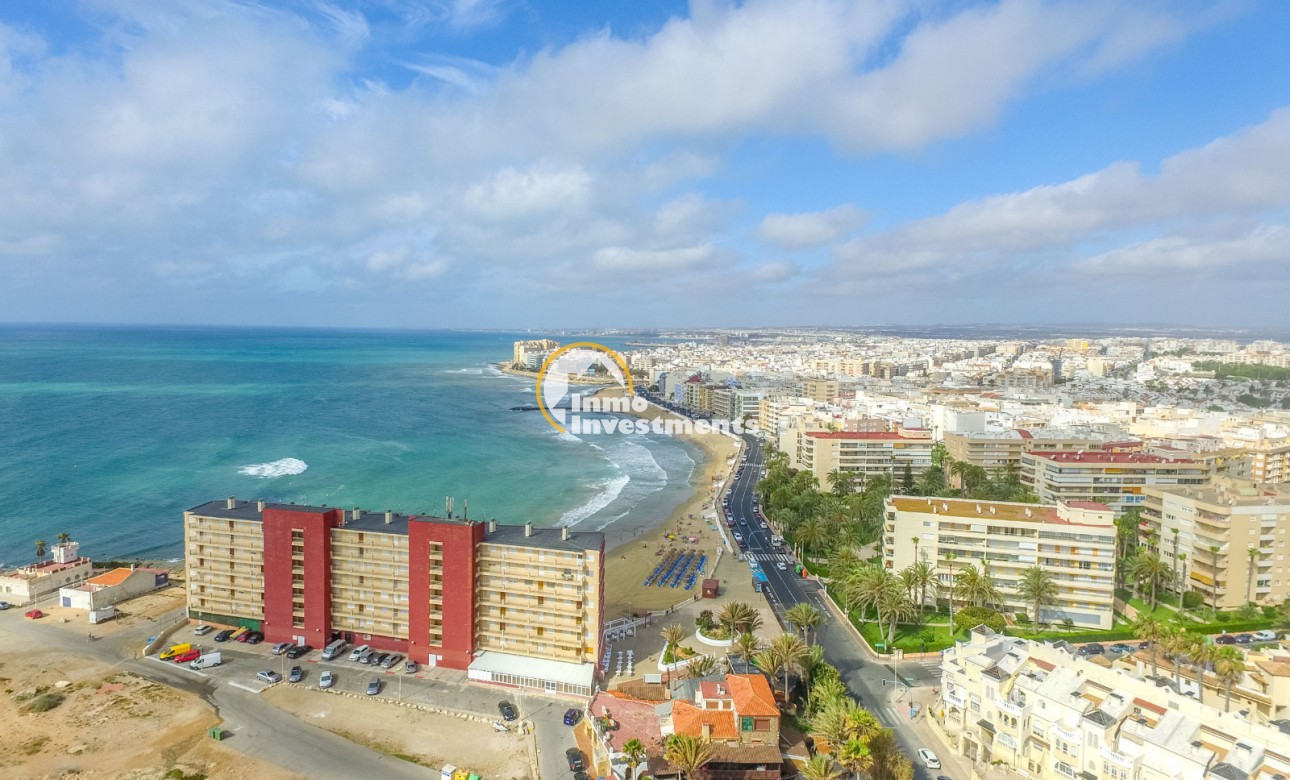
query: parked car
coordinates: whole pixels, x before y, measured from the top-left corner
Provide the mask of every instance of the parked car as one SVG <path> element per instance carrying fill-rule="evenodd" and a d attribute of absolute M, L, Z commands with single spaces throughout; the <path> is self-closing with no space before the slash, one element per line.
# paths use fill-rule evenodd
<path fill-rule="evenodd" d="M 926 748 L 918 749 L 918 755 L 920 759 L 927 768 L 933 769 L 937 769 L 941 768 L 941 764 L 935 753 L 931 750 Z"/>
<path fill-rule="evenodd" d="M 262 632 L 254 631 L 247 634 L 246 644 L 255 645 L 261 643 L 264 638 L 264 634 Z"/>
<path fill-rule="evenodd" d="M 288 675 L 288 682 L 295 683 L 300 682 L 303 678 L 303 670 L 301 666 L 297 665 L 292 667 Z"/>
<path fill-rule="evenodd" d="M 5 610 L 10 609 L 12 605 L 6 601 L 0 601 L 0 610 Z"/>
<path fill-rule="evenodd" d="M 1239 634 L 1234 637 L 1234 641 L 1238 644 L 1252 644 L 1254 641 L 1254 637 L 1250 634 Z"/>
<path fill-rule="evenodd" d="M 282 680 L 282 676 L 278 673 L 271 670 L 262 670 L 257 673 L 257 678 L 260 680 L 271 684 L 280 682 Z"/>
<path fill-rule="evenodd" d="M 201 624 L 194 628 L 194 634 L 197 636 L 203 636 L 213 631 L 213 627 L 207 624 Z"/>
<path fill-rule="evenodd" d="M 1269 642 L 1276 641 L 1278 638 L 1277 632 L 1272 630 L 1262 630 L 1254 633 L 1253 636 L 1254 640 L 1260 642 Z"/>
<path fill-rule="evenodd" d="M 233 628 L 221 631 L 214 636 L 213 641 L 220 643 L 227 642 L 234 632 Z"/>
<path fill-rule="evenodd" d="M 173 658 L 174 663 L 189 663 L 200 657 L 202 653 L 199 649 L 191 649 Z"/>
<path fill-rule="evenodd" d="M 1136 649 L 1133 645 L 1122 643 L 1111 644 L 1109 651 L 1119 654 L 1127 654 L 1132 652 Z"/>
<path fill-rule="evenodd" d="M 1234 635 L 1224 634 L 1214 638 L 1214 643 L 1218 645 L 1232 645 L 1236 644 L 1236 639 Z"/>
<path fill-rule="evenodd" d="M 385 669 L 393 669 L 403 658 L 402 654 L 395 653 L 390 655 L 381 661 L 380 666 Z"/>
<path fill-rule="evenodd" d="M 574 708 L 570 708 L 565 713 L 563 719 L 564 725 L 569 726 L 575 726 L 581 717 L 581 712 Z"/>
<path fill-rule="evenodd" d="M 410 674 L 414 674 L 420 669 L 416 661 L 410 659 L 406 662 L 404 672 Z"/>
<path fill-rule="evenodd" d="M 350 661 L 355 661 L 363 655 L 370 652 L 371 648 L 367 645 L 360 645 L 351 651 L 348 657 Z"/>
<path fill-rule="evenodd" d="M 290 659 L 297 659 L 303 656 L 312 650 L 313 648 L 307 644 L 292 647 L 283 654 Z"/>
<path fill-rule="evenodd" d="M 320 676 L 319 681 L 319 689 L 330 689 L 335 684 L 335 674 L 330 670 L 324 670 Z"/>
<path fill-rule="evenodd" d="M 515 721 L 518 717 L 518 712 L 512 703 L 508 701 L 502 701 L 498 703 L 498 709 L 504 721 Z"/>
<path fill-rule="evenodd" d="M 37 619 L 41 618 L 45 615 L 41 610 L 37 609 L 33 609 L 25 612 L 25 617 L 32 619 Z"/>
<path fill-rule="evenodd" d="M 1103 645 L 1096 643 L 1088 643 L 1079 648 L 1079 654 L 1090 656 L 1097 655 L 1103 655 L 1105 652 L 1105 648 Z"/>
<path fill-rule="evenodd" d="M 368 663 L 373 666 L 381 666 L 390 654 L 383 652 L 375 653 L 369 658 Z"/>
<path fill-rule="evenodd" d="M 248 631 L 245 631 L 236 635 L 236 641 L 240 643 L 247 643 L 252 635 L 252 632 Z"/>
<path fill-rule="evenodd" d="M 383 685 L 380 680 L 374 677 L 369 683 L 366 690 L 366 695 L 373 696 L 379 694 Z"/>
<path fill-rule="evenodd" d="M 581 772 L 585 770 L 586 766 L 582 752 L 576 748 L 571 748 L 566 751 L 566 757 L 570 770 L 574 772 Z"/>
<path fill-rule="evenodd" d="M 294 646 L 292 642 L 278 642 L 271 649 L 271 653 L 275 655 L 281 655 L 285 653 Z"/>

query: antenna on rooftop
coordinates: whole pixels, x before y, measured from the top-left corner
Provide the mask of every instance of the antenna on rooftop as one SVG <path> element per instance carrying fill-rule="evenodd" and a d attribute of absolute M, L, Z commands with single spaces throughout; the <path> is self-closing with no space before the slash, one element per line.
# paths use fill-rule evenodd
<path fill-rule="evenodd" d="M 463 499 L 463 506 L 462 519 L 468 519 L 468 499 Z"/>
<path fill-rule="evenodd" d="M 453 515 L 454 504 L 454 500 L 452 496 L 446 496 L 445 503 L 447 519 L 451 519 Z"/>

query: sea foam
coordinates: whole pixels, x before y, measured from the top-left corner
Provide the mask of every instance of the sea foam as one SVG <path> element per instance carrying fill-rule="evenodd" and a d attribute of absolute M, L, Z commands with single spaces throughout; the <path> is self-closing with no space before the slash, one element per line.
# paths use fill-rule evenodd
<path fill-rule="evenodd" d="M 601 490 L 587 502 L 581 506 L 565 512 L 555 524 L 557 527 L 574 526 L 610 505 L 621 493 L 631 480 L 630 476 L 626 474 L 593 484 Z"/>
<path fill-rule="evenodd" d="M 305 462 L 295 458 L 285 458 L 271 462 L 243 466 L 238 469 L 239 474 L 261 478 L 271 478 L 301 474 L 309 468 Z"/>

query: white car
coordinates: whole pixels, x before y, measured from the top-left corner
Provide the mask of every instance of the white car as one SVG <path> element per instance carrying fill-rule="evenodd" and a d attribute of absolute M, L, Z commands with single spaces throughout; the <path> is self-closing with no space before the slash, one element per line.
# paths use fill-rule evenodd
<path fill-rule="evenodd" d="M 1270 630 L 1262 630 L 1254 633 L 1253 635 L 1253 639 L 1258 642 L 1269 642 L 1276 641 L 1278 637 L 1276 631 Z"/>
<path fill-rule="evenodd" d="M 918 755 L 926 767 L 930 769 L 937 769 L 941 768 L 941 764 L 935 753 L 929 749 L 924 748 L 918 750 Z"/>
<path fill-rule="evenodd" d="M 319 688 L 324 689 L 329 689 L 335 684 L 335 676 L 333 672 L 329 670 L 323 671 L 319 679 Z"/>
<path fill-rule="evenodd" d="M 781 571 L 786 571 L 787 567 L 786 563 L 782 561 L 777 563 L 776 568 Z"/>
<path fill-rule="evenodd" d="M 366 645 L 360 645 L 352 650 L 348 657 L 350 661 L 356 661 L 362 656 L 371 652 L 370 646 Z"/>

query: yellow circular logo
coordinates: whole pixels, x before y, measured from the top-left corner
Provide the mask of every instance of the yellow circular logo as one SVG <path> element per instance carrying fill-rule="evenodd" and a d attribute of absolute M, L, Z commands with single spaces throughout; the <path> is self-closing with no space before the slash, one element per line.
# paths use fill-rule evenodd
<path fill-rule="evenodd" d="M 549 424 L 562 433 L 568 434 L 565 411 L 561 404 L 570 394 L 570 385 L 585 384 L 591 386 L 619 386 L 625 388 L 629 398 L 634 394 L 634 384 L 628 365 L 621 355 L 606 346 L 592 342 L 577 342 L 558 348 L 545 360 L 538 373 L 536 392 L 538 405 Z"/>

